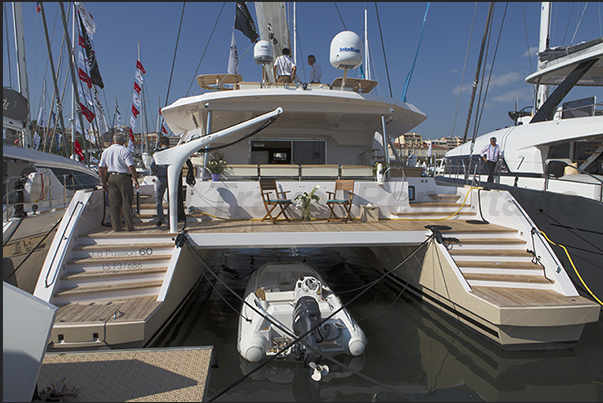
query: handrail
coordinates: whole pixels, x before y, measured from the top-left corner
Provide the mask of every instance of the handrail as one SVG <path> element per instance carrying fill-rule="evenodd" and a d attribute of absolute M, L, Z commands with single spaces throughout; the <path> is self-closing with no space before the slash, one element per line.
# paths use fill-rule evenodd
<path fill-rule="evenodd" d="M 69 227 L 74 216 L 76 212 L 77 207 L 81 205 L 83 210 L 85 204 L 81 201 L 78 201 L 74 207 L 73 211 L 72 211 L 68 221 L 63 230 L 63 232 L 60 236 L 59 244 L 57 246 L 57 252 L 64 240 L 69 239 L 65 237 L 65 233 Z M 59 270 L 55 270 L 55 275 L 50 284 L 48 282 L 48 276 L 50 275 L 53 264 L 58 254 L 55 253 L 49 266 L 49 269 L 46 275 L 45 282 L 45 288 L 49 288 L 56 280 L 57 275 L 58 277 Z M 64 251 L 63 254 L 64 256 Z"/>
<path fill-rule="evenodd" d="M 531 226 L 531 230 L 532 240 L 534 239 L 533 235 L 535 234 L 538 235 L 538 238 L 543 245 L 545 249 L 553 259 L 553 261 L 557 261 L 557 257 L 550 247 L 547 241 L 543 239 L 542 235 L 536 226 L 534 225 L 532 220 L 525 214 L 523 210 L 520 206 L 515 199 L 509 200 L 514 204 L 525 219 Z M 534 250 L 533 253 L 538 262 L 543 266 L 543 271 L 546 279 L 546 271 L 544 265 L 540 263 L 540 259 L 537 257 L 536 250 Z M 558 273 L 562 270 L 558 265 L 555 271 Z M 533 248 L 536 249 L 536 246 L 533 242 Z"/>

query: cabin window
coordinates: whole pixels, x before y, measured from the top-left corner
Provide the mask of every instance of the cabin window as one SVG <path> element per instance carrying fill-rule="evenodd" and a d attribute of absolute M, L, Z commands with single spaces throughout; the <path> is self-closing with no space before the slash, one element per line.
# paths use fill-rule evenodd
<path fill-rule="evenodd" d="M 326 142 L 322 140 L 295 139 L 289 140 L 276 139 L 266 140 L 255 139 L 250 141 L 250 164 L 257 164 L 324 164 L 326 160 Z"/>
<path fill-rule="evenodd" d="M 67 169 L 52 167 L 54 168 L 50 168 L 59 180 L 63 186 L 65 186 L 67 189 L 76 190 L 91 188 L 97 186 L 99 182 L 99 180 L 93 176 L 82 172 L 67 170 Z"/>
<path fill-rule="evenodd" d="M 569 158 L 570 157 L 569 153 L 570 151 L 569 147 L 569 143 L 565 142 L 567 143 L 555 144 L 551 145 L 549 148 L 547 159 L 565 158 Z"/>

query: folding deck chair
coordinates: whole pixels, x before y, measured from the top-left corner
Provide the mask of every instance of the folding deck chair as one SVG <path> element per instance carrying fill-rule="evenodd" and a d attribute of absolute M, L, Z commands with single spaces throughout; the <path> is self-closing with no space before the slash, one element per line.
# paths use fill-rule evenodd
<path fill-rule="evenodd" d="M 354 188 L 354 180 L 342 180 L 340 179 L 335 181 L 335 188 L 333 192 L 329 191 L 325 191 L 328 195 L 328 199 L 326 203 L 330 210 L 330 213 L 327 221 L 330 222 L 332 218 L 342 220 L 347 223 L 348 220 L 352 220 L 351 213 L 352 201 L 354 194 L 353 192 Z M 334 211 L 334 206 L 343 206 L 345 217 L 338 217 Z M 337 199 L 337 195 L 341 195 L 341 198 Z"/>
<path fill-rule="evenodd" d="M 274 225 L 281 213 L 288 222 L 291 219 L 286 215 L 286 210 L 291 204 L 293 200 L 286 198 L 286 194 L 290 191 L 278 191 L 277 185 L 275 179 L 260 179 L 259 181 L 260 191 L 265 208 L 267 212 L 261 221 L 270 218 Z M 280 210 L 276 216 L 273 216 L 273 212 L 278 206 Z"/>

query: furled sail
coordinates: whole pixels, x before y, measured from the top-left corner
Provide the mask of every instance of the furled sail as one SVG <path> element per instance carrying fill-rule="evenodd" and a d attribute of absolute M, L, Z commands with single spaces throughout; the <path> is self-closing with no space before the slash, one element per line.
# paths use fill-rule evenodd
<path fill-rule="evenodd" d="M 286 2 L 254 2 L 258 25 L 258 29 L 261 40 L 267 40 L 273 45 L 274 57 L 280 56 L 284 47 L 291 49 L 289 30 L 286 13 Z M 274 82 L 273 72 L 271 68 L 267 70 L 269 81 Z"/>

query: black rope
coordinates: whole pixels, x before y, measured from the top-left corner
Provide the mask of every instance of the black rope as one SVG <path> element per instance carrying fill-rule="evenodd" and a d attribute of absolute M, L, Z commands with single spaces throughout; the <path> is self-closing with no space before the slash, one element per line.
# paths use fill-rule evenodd
<path fill-rule="evenodd" d="M 173 59 L 172 65 L 168 87 L 166 98 L 166 105 L 167 107 L 171 85 L 173 74 L 175 63 L 180 34 L 181 32 L 182 24 L 186 2 L 183 2 L 183 5 L 181 17 L 178 33 L 176 43 Z"/>
<path fill-rule="evenodd" d="M 220 11 L 208 40 L 206 41 L 206 45 L 194 74 L 186 94 L 186 96 L 188 96 L 190 92 L 191 88 L 193 84 L 196 79 L 200 66 L 204 58 L 206 52 L 215 30 L 218 23 L 226 2 L 224 2 Z M 167 98 L 166 100 L 166 106 L 167 104 Z"/>
<path fill-rule="evenodd" d="M 380 21 L 377 4 L 377 2 L 374 2 L 375 6 L 377 19 L 380 35 L 384 60 L 386 71 L 388 82 L 390 94 L 390 97 L 394 98 L 393 97 L 389 73 L 385 50 Z"/>
<path fill-rule="evenodd" d="M 344 30 L 348 30 L 347 29 L 344 22 L 337 5 L 335 1 L 334 3 L 335 7 L 342 23 Z"/>
<path fill-rule="evenodd" d="M 268 358 L 264 363 L 260 364 L 251 371 L 221 391 L 215 396 L 208 400 L 213 401 L 246 379 L 251 375 L 266 365 L 292 346 L 300 341 L 313 331 L 319 328 L 331 318 L 364 294 L 386 277 L 390 276 L 392 273 L 402 266 L 430 240 L 434 236 L 432 234 L 401 262 L 391 270 L 385 271 L 383 275 L 373 281 L 362 291 L 326 318 L 320 321 L 317 325 L 293 340 L 285 346 L 275 355 Z M 410 399 L 410 397 L 380 382 L 365 375 L 326 355 L 322 358 L 324 358 L 341 366 L 366 380 L 394 393 Z M 269 317 L 265 316 L 254 307 L 248 303 L 220 280 L 218 279 L 244 303 L 256 312 L 272 323 L 278 326 Z M 205 268 L 217 278 L 217 276 L 207 267 Z M 308 348 L 315 350 L 312 346 L 307 345 Z M 196 256 L 198 254 L 193 246 L 193 248 Z M 288 333 L 290 333 L 287 329 L 283 329 Z"/>

